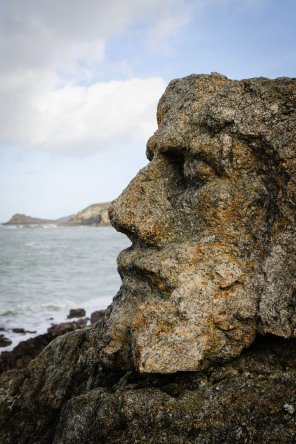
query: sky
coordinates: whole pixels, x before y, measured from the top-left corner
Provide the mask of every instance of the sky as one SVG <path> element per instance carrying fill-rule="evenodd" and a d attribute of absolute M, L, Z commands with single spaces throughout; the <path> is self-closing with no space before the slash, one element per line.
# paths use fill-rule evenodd
<path fill-rule="evenodd" d="M 140 169 L 148 163 L 145 156 L 146 142 L 156 129 L 156 106 L 170 80 L 192 74 L 219 72 L 232 79 L 255 77 L 295 77 L 296 65 L 296 0 L 66 0 L 0 0 L 0 222 L 5 222 L 15 213 L 53 219 L 73 214 L 94 203 L 107 202 L 116 198 Z"/>

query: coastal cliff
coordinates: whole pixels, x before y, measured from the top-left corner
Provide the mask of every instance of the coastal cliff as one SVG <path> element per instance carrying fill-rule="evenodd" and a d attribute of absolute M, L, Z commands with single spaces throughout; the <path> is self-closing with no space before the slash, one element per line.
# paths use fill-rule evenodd
<path fill-rule="evenodd" d="M 272 80 L 263 78 L 233 81 L 220 74 L 194 75 L 172 81 L 160 100 L 157 113 L 158 129 L 147 144 L 148 165 L 140 171 L 109 209 L 111 224 L 131 239 L 133 246 L 119 254 L 117 266 L 123 283 L 102 321 L 94 326 L 71 332 L 52 341 L 26 370 L 12 370 L 2 374 L 0 386 L 0 435 L 2 443 L 187 443 L 293 443 L 296 438 L 296 306 L 295 299 L 296 277 L 295 209 L 296 205 L 296 79 L 284 78 Z"/>
<path fill-rule="evenodd" d="M 111 203 L 100 203 L 98 204 L 94 204 L 89 206 L 75 215 L 68 221 L 64 225 L 70 226 L 81 225 L 101 226 L 105 226 L 110 225 L 109 215 L 108 214 L 108 209 Z"/>

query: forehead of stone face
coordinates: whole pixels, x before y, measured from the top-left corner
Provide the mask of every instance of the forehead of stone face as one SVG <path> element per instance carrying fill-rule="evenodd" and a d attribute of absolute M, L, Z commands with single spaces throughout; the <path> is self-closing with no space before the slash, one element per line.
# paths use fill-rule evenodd
<path fill-rule="evenodd" d="M 202 112 L 202 108 L 211 95 L 224 86 L 228 81 L 225 76 L 218 74 L 210 75 L 191 75 L 182 79 L 173 80 L 168 86 L 158 105 L 157 113 L 158 129 L 156 133 L 150 139 L 147 145 L 147 152 L 148 158 L 152 157 L 154 152 L 183 151 L 188 150 L 191 143 L 201 132 Z"/>
<path fill-rule="evenodd" d="M 179 153 L 179 163 L 185 162 L 184 172 L 190 179 L 211 176 L 200 163 L 200 159 L 210 166 L 223 177 L 224 173 L 234 179 L 232 182 L 236 188 L 240 186 L 240 180 L 243 179 L 245 184 L 254 184 L 253 175 L 265 184 L 267 194 L 273 203 L 270 207 L 276 207 L 280 218 L 286 223 L 288 214 L 294 214 L 296 200 L 296 79 L 286 78 L 273 79 L 257 78 L 238 81 L 229 80 L 222 76 L 214 75 L 194 75 L 171 82 L 160 101 L 158 111 L 159 128 L 148 143 L 148 154 L 163 153 Z"/>
<path fill-rule="evenodd" d="M 240 81 L 230 80 L 219 74 L 214 73 L 210 75 L 193 75 L 180 79 L 173 80 L 168 86 L 158 105 L 157 117 L 159 126 L 157 131 L 150 139 L 147 145 L 147 155 L 150 160 L 155 153 L 176 152 L 184 153 L 188 156 L 211 154 L 217 159 L 224 157 L 222 151 L 228 148 L 232 145 L 242 144 L 247 147 L 250 154 L 254 153 L 265 165 L 271 158 L 276 159 L 290 174 L 295 172 L 295 152 L 296 79 L 282 78 L 273 80 L 262 78 L 249 79 Z"/>
<path fill-rule="evenodd" d="M 225 76 L 219 74 L 201 75 L 193 74 L 184 78 L 172 80 L 169 84 L 164 94 L 160 99 L 157 110 L 157 118 L 158 124 L 167 122 L 169 119 L 174 118 L 176 113 L 182 113 L 184 116 L 203 104 L 213 93 L 225 85 L 228 80 Z"/>

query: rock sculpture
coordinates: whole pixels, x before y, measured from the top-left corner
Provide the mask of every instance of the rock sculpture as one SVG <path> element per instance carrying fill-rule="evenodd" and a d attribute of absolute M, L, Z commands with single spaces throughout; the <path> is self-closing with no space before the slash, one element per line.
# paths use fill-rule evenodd
<path fill-rule="evenodd" d="M 77 443 L 86 442 L 111 443 L 158 442 L 186 443 L 281 442 L 294 442 L 296 438 L 295 418 L 296 398 L 295 341 L 296 309 L 295 213 L 296 199 L 295 167 L 296 111 L 296 79 L 283 78 L 272 80 L 261 78 L 234 82 L 219 74 L 208 75 L 194 75 L 171 82 L 159 103 L 157 115 L 159 127 L 148 143 L 147 154 L 150 162 L 111 205 L 110 218 L 114 227 L 130 236 L 133 245 L 118 256 L 118 268 L 124 283 L 101 323 L 59 337 L 50 343 L 25 371 L 14 370 L 3 374 L 0 383 L 0 439 L 6 443 Z"/>
<path fill-rule="evenodd" d="M 123 282 L 122 290 L 110 318 L 111 341 L 107 351 L 119 353 L 130 344 L 134 364 L 140 372 L 167 373 L 198 370 L 208 367 L 211 362 L 225 361 L 236 356 L 253 342 L 256 332 L 271 333 L 285 337 L 294 337 L 296 317 L 295 202 L 296 131 L 295 112 L 296 98 L 295 79 L 283 78 L 271 81 L 263 78 L 232 82 L 225 77 L 214 73 L 210 75 L 194 75 L 171 82 L 159 103 L 157 114 L 159 128 L 148 142 L 147 153 L 150 163 L 137 176 L 111 207 L 110 218 L 114 228 L 128 234 L 134 245 L 119 256 L 118 263 Z"/>

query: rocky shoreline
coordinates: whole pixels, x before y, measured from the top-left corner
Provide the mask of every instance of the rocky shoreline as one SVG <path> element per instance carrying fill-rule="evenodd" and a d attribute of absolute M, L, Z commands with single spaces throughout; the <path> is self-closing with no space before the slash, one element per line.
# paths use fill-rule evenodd
<path fill-rule="evenodd" d="M 54 339 L 71 331 L 83 328 L 87 325 L 89 320 L 91 325 L 103 319 L 106 310 L 98 310 L 92 313 L 90 319 L 84 318 L 85 314 L 85 309 L 71 309 L 68 316 L 69 319 L 76 318 L 74 321 L 65 322 L 53 325 L 46 330 L 48 332 L 20 342 L 12 351 L 2 351 L 0 358 L 0 374 L 11 369 L 25 369 L 31 361 L 38 356 L 47 345 Z M 11 343 L 4 335 L 0 335 L 4 337 L 2 347 Z M 21 328 L 16 328 L 16 333 L 25 333 L 25 330 Z"/>

